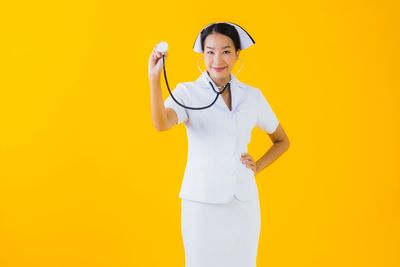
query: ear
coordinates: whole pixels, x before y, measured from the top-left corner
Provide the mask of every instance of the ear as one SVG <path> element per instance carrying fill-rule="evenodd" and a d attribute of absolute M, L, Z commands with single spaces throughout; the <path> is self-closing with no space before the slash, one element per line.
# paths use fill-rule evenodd
<path fill-rule="evenodd" d="M 237 57 L 239 57 L 240 52 L 241 50 L 239 48 L 236 52 Z"/>

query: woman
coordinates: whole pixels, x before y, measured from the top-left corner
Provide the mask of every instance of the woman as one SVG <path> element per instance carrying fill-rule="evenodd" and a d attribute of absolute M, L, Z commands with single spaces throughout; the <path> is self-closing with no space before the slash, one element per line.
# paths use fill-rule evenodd
<path fill-rule="evenodd" d="M 196 81 L 179 83 L 172 93 L 181 104 L 191 107 L 204 107 L 212 102 L 216 95 L 212 88 L 224 92 L 210 108 L 199 110 L 187 109 L 176 103 L 170 96 L 163 102 L 160 81 L 160 76 L 163 66 L 161 53 L 153 50 L 149 60 L 149 76 L 151 91 L 151 104 L 152 118 L 155 128 L 159 131 L 165 131 L 180 123 L 185 122 L 188 139 L 188 159 L 179 196 L 181 200 L 181 225 L 185 254 L 186 267 L 256 267 L 256 262 L 260 229 L 260 214 L 258 192 L 255 176 L 288 149 L 289 141 L 277 118 L 260 90 L 239 81 L 231 72 L 239 57 L 240 51 L 253 44 L 248 41 L 253 39 L 239 26 L 232 23 L 214 23 L 203 29 L 196 40 L 194 50 L 203 54 L 206 69 Z M 253 127 L 258 127 L 266 131 L 274 145 L 256 162 L 247 151 Z"/>

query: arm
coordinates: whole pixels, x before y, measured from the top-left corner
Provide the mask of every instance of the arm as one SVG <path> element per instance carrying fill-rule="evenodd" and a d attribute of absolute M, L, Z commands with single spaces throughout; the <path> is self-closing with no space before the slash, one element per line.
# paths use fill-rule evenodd
<path fill-rule="evenodd" d="M 155 127 L 158 131 L 164 131 L 169 129 L 178 123 L 178 118 L 176 113 L 173 109 L 169 108 L 165 108 L 162 96 L 160 81 L 159 79 L 155 80 L 156 79 L 150 79 L 151 97 L 151 106 L 152 120 Z"/>
<path fill-rule="evenodd" d="M 269 134 L 270 139 L 272 140 L 273 144 L 270 148 L 260 159 L 256 161 L 256 169 L 255 174 L 259 173 L 261 171 L 268 166 L 278 158 L 289 148 L 290 144 L 289 140 L 281 124 L 279 124 L 276 130 L 271 134 Z"/>
<path fill-rule="evenodd" d="M 161 85 L 160 80 L 160 74 L 163 66 L 162 57 L 161 53 L 154 50 L 153 51 L 149 59 L 149 76 L 151 99 L 151 107 L 152 119 L 154 127 L 159 131 L 164 131 L 169 129 L 178 123 L 178 118 L 176 113 L 173 109 L 169 108 L 165 108 L 164 103 L 162 97 Z M 165 60 L 167 57 L 166 53 Z"/>

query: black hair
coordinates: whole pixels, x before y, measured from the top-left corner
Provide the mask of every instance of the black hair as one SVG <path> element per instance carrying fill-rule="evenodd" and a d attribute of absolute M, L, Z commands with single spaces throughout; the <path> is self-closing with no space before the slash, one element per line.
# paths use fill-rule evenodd
<path fill-rule="evenodd" d="M 201 47 L 204 52 L 204 43 L 207 36 L 212 33 L 216 32 L 227 36 L 233 41 L 234 47 L 236 51 L 241 47 L 239 34 L 235 27 L 229 24 L 225 23 L 215 23 L 211 25 L 201 31 Z"/>

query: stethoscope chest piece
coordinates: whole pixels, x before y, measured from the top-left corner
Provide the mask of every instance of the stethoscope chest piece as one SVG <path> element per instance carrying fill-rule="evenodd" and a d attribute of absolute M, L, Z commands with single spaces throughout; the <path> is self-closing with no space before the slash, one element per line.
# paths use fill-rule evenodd
<path fill-rule="evenodd" d="M 155 48 L 158 52 L 162 52 L 160 53 L 165 54 L 168 50 L 168 43 L 164 41 L 161 41 L 163 42 L 159 42 L 156 46 Z"/>

